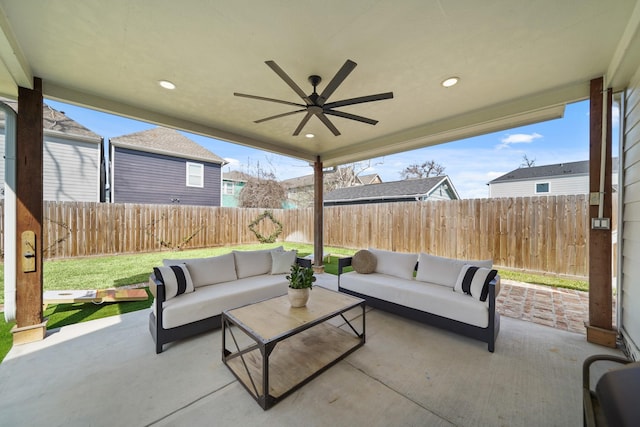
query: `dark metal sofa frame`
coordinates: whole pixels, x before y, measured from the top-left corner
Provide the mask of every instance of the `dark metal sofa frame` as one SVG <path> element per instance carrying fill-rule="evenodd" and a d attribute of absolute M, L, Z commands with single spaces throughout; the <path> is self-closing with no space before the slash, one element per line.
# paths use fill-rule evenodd
<path fill-rule="evenodd" d="M 377 298 L 349 290 L 340 286 L 340 277 L 343 273 L 344 268 L 352 265 L 352 257 L 348 257 L 339 259 L 338 272 L 338 288 L 340 292 L 343 292 L 365 300 L 367 305 L 408 318 L 412 320 L 427 324 L 457 333 L 461 335 L 476 339 L 488 343 L 488 352 L 494 352 L 495 344 L 500 328 L 500 316 L 496 309 L 496 287 L 498 279 L 492 280 L 489 285 L 489 292 L 488 296 L 489 308 L 489 322 L 487 327 L 483 328 L 471 325 L 458 321 Z M 415 271 L 419 265 L 416 263 Z"/>

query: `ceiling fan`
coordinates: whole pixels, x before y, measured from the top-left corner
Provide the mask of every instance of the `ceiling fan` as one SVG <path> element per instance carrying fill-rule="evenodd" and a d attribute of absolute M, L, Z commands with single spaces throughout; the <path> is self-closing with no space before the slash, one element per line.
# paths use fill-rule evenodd
<path fill-rule="evenodd" d="M 336 116 L 374 125 L 379 121 L 361 116 L 337 110 L 333 108 L 393 98 L 393 93 L 389 92 L 341 100 L 327 103 L 327 100 L 358 64 L 348 59 L 320 94 L 315 91 L 322 78 L 313 74 L 307 78 L 313 87 L 313 92 L 308 96 L 273 60 L 264 61 L 278 76 L 301 97 L 305 104 L 234 92 L 235 96 L 273 102 L 300 107 L 300 109 L 256 120 L 255 123 L 259 123 L 303 112 L 307 112 L 292 135 L 297 137 L 312 116 L 316 116 L 336 136 L 341 134 L 326 115 Z"/>

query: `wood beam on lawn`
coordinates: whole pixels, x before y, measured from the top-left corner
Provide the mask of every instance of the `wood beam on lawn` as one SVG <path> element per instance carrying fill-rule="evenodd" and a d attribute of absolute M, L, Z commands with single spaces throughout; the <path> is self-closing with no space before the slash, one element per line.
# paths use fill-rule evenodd
<path fill-rule="evenodd" d="M 34 89 L 18 87 L 17 137 L 16 152 L 16 248 L 17 252 L 16 263 L 16 327 L 12 330 L 14 345 L 43 339 L 46 332 L 46 321 L 43 321 L 42 252 L 43 188 L 43 111 L 42 80 L 34 77 Z M 23 233 L 29 231 L 35 233 L 35 251 L 23 250 Z M 35 257 L 35 271 L 24 271 L 23 259 L 34 253 Z"/>
<path fill-rule="evenodd" d="M 612 246 L 610 229 L 595 229 L 591 226 L 589 234 L 589 321 L 587 325 L 587 341 L 610 347 L 615 347 L 617 334 L 612 325 Z M 594 200 L 590 200 L 589 214 L 590 218 L 600 218 L 599 203 L 595 203 L 596 199 L 600 200 L 600 187 L 602 156 L 604 155 L 604 199 L 602 217 L 611 219 L 612 211 L 612 158 L 611 135 L 611 117 L 612 93 L 611 89 L 607 89 L 606 104 L 603 99 L 604 83 L 604 78 L 599 78 L 591 81 L 590 88 L 590 134 L 589 191 Z M 604 153 L 602 148 L 603 140 L 602 134 L 603 126 L 603 108 L 607 113 L 605 146 Z"/>
<path fill-rule="evenodd" d="M 323 176 L 323 164 L 319 156 L 318 156 L 314 165 L 314 258 L 314 270 L 319 273 L 324 272 L 323 259 Z"/>

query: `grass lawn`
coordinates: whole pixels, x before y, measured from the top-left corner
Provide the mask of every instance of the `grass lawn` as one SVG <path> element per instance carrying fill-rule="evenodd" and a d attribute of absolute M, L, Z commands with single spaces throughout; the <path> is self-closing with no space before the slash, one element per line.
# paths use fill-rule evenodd
<path fill-rule="evenodd" d="M 313 246 L 308 244 L 275 243 L 263 245 L 249 245 L 145 254 L 131 254 L 90 258 L 78 258 L 62 260 L 50 260 L 44 262 L 43 280 L 43 290 L 101 289 L 146 283 L 153 267 L 161 264 L 162 260 L 168 258 L 196 258 L 223 254 L 235 249 L 240 250 L 265 249 L 282 245 L 288 250 L 297 249 L 300 256 L 305 256 L 313 252 Z M 152 304 L 150 298 L 145 301 L 116 303 L 98 305 L 94 304 L 68 304 L 50 305 L 43 314 L 50 319 L 46 328 L 51 329 L 75 323 L 97 319 L 147 308 Z M 552 276 L 540 276 L 502 270 L 499 273 L 502 278 L 524 282 L 586 291 L 588 286 L 587 282 L 557 278 Z M 13 325 L 5 322 L 4 317 L 0 315 L 0 363 L 13 345 L 10 330 Z M 356 250 L 337 248 L 326 248 L 326 251 L 334 255 L 351 256 Z M 337 275 L 338 262 L 336 257 L 331 257 L 331 263 L 325 264 L 325 272 Z M 0 263 L 0 303 L 4 303 L 4 265 Z"/>

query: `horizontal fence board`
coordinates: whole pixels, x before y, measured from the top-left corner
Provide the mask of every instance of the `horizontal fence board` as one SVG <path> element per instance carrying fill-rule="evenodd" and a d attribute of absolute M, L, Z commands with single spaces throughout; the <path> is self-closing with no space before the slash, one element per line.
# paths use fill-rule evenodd
<path fill-rule="evenodd" d="M 585 195 L 530 197 L 369 204 L 325 207 L 324 212 L 324 245 L 357 249 L 370 247 L 403 252 L 425 252 L 441 256 L 473 260 L 492 259 L 497 266 L 525 271 L 584 277 L 588 274 L 588 202 Z M 46 259 L 187 249 L 258 243 L 258 239 L 248 226 L 266 211 L 262 209 L 174 205 L 118 204 L 83 202 L 59 202 L 45 201 L 43 208 L 43 251 Z M 313 243 L 313 208 L 292 210 L 271 210 L 273 217 L 283 226 L 278 241 Z M 266 237 L 276 232 L 278 225 L 266 217 L 255 225 L 255 231 Z M 0 201 L 0 219 L 4 219 L 4 201 Z M 0 224 L 0 233 L 4 234 L 4 220 Z M 4 238 L 0 243 L 4 255 Z"/>

